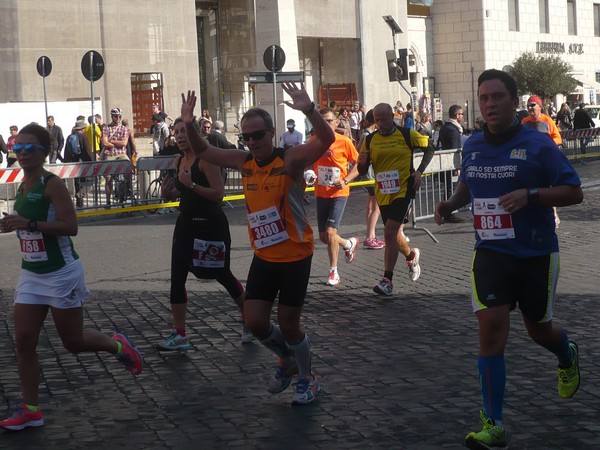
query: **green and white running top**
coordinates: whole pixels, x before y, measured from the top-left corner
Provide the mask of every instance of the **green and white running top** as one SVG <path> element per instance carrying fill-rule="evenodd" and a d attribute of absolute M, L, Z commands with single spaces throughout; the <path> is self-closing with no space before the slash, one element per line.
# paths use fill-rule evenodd
<path fill-rule="evenodd" d="M 22 257 L 22 268 L 38 274 L 43 274 L 52 272 L 79 258 L 74 249 L 72 241 L 69 236 L 60 236 L 42 233 L 38 231 L 34 232 L 23 230 L 17 230 L 17 237 L 19 238 Z M 47 181 L 55 175 L 45 170 L 42 177 L 27 193 L 23 193 L 24 183 L 20 185 L 15 200 L 14 208 L 20 216 L 32 220 L 45 222 L 55 220 L 55 208 L 44 196 Z"/>

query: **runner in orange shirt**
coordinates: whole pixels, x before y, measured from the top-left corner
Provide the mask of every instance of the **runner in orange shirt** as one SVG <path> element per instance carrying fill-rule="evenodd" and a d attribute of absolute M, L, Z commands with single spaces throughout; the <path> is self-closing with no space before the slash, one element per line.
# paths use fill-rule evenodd
<path fill-rule="evenodd" d="M 341 283 L 337 268 L 337 264 L 340 246 L 344 247 L 346 262 L 351 263 L 355 259 L 358 241 L 357 236 L 346 239 L 338 235 L 338 230 L 350 192 L 348 184 L 358 176 L 356 162 L 358 158 L 358 153 L 351 139 L 335 132 L 335 141 L 314 165 L 313 169 L 316 175 L 315 193 L 317 204 L 317 218 L 320 241 L 328 245 L 328 252 L 330 267 L 327 282 L 328 286 L 335 286 Z M 319 113 L 334 131 L 340 124 L 332 108 L 322 108 Z"/>
<path fill-rule="evenodd" d="M 239 169 L 241 173 L 247 209 L 248 229 L 254 255 L 247 278 L 244 314 L 247 327 L 261 343 L 279 357 L 277 370 L 267 389 L 272 395 L 286 390 L 297 372 L 298 378 L 292 404 L 312 403 L 321 388 L 311 368 L 311 352 L 309 338 L 300 325 L 300 319 L 309 280 L 314 243 L 312 231 L 305 213 L 302 188 L 304 168 L 313 165 L 334 141 L 334 133 L 318 112 L 304 89 L 300 89 L 293 83 L 286 82 L 281 85 L 292 100 L 284 102 L 289 106 L 304 113 L 313 126 L 316 138 L 286 150 L 272 146 L 275 131 L 271 117 L 268 112 L 260 108 L 250 108 L 241 119 L 242 136 L 250 152 L 234 149 L 220 149 L 211 145 L 195 133 L 188 132 L 190 144 L 200 158 L 212 164 Z M 188 92 L 187 97 L 183 97 L 181 115 L 189 131 L 195 125 L 193 112 L 197 99 L 194 92 Z M 278 324 L 271 324 L 270 314 L 278 295 Z"/>

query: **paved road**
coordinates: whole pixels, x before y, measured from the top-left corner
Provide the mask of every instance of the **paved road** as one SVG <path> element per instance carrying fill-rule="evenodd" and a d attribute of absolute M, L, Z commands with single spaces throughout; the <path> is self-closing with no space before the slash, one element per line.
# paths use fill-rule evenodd
<path fill-rule="evenodd" d="M 382 251 L 362 251 L 353 265 L 340 264 L 341 285 L 333 289 L 324 285 L 328 267 L 324 244 L 317 245 L 304 318 L 314 349 L 314 367 L 325 392 L 314 405 L 291 408 L 291 390 L 272 397 L 264 391 L 275 360 L 259 344 L 239 345 L 240 322 L 236 308 L 218 283 L 194 280 L 188 282 L 190 302 L 189 331 L 196 349 L 185 354 L 158 354 L 151 346 L 168 328 L 169 241 L 176 215 L 84 223 L 75 242 L 84 263 L 93 297 L 86 309 L 86 325 L 107 332 L 126 331 L 146 356 L 145 372 L 135 380 L 109 355 L 84 354 L 76 357 L 63 350 L 51 321 L 42 334 L 39 351 L 43 372 L 41 399 L 47 426 L 19 433 L 0 432 L 0 448 L 21 449 L 298 449 L 418 449 L 459 448 L 466 433 L 478 427 L 480 400 L 476 367 L 477 325 L 470 310 L 468 273 L 474 236 L 469 223 L 438 226 L 429 221 L 418 224 L 432 230 L 441 243 L 436 244 L 421 230 L 408 230 L 412 243 L 422 249 L 422 278 L 411 284 L 403 266 L 395 274 L 395 296 L 377 297 L 370 289 L 382 276 Z M 528 341 L 517 312 L 506 354 L 508 375 L 505 417 L 511 448 L 552 449 L 600 448 L 598 413 L 600 406 L 600 325 L 598 277 L 600 238 L 596 229 L 600 214 L 600 161 L 577 166 L 584 181 L 586 199 L 581 206 L 561 208 L 562 269 L 556 317 L 580 344 L 583 384 L 572 400 L 560 400 L 556 393 L 555 357 Z M 20 400 L 14 355 L 11 303 L 18 270 L 18 248 L 14 236 L 0 234 L 0 325 L 4 339 L 0 351 L 0 410 L 6 411 Z M 244 208 L 228 209 L 234 244 L 233 269 L 244 281 L 251 256 L 244 223 Z M 340 232 L 363 237 L 365 192 L 353 192 Z M 308 207 L 314 223 L 314 202 Z"/>

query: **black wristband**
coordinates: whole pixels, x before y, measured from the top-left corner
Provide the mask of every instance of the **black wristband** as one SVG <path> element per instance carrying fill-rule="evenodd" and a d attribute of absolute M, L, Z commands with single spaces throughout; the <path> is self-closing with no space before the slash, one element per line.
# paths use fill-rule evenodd
<path fill-rule="evenodd" d="M 527 192 L 528 203 L 537 203 L 539 200 L 539 192 L 537 188 L 529 188 Z"/>
<path fill-rule="evenodd" d="M 303 114 L 307 115 L 313 112 L 314 110 L 315 112 L 315 103 L 313 102 L 311 102 L 311 106 L 309 110 L 307 111 L 303 111 L 302 110 Z"/>

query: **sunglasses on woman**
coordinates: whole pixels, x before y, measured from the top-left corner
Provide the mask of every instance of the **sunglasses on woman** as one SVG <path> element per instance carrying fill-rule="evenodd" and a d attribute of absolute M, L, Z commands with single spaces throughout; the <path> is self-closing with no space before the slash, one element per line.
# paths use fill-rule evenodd
<path fill-rule="evenodd" d="M 262 139 L 265 135 L 267 131 L 268 130 L 259 130 L 249 133 L 242 133 L 242 139 L 247 142 L 248 141 L 252 138 L 254 141 Z"/>
<path fill-rule="evenodd" d="M 12 149 L 15 154 L 19 154 L 24 153 L 29 154 L 34 153 L 38 150 L 45 150 L 45 147 L 39 144 L 36 144 L 28 143 L 26 144 L 14 144 Z"/>

